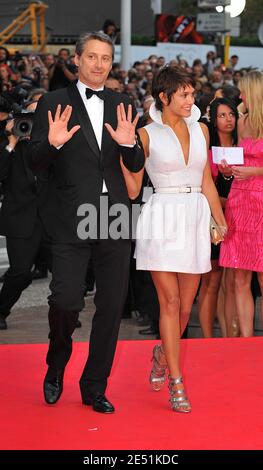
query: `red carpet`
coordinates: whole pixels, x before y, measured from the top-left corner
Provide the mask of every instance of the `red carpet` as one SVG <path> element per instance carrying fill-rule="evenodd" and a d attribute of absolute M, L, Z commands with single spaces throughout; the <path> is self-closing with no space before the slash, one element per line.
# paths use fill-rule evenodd
<path fill-rule="evenodd" d="M 151 391 L 148 381 L 151 351 L 155 342 L 149 341 L 119 342 L 110 384 L 106 394 L 116 407 L 116 413 L 112 415 L 101 415 L 90 408 L 81 404 L 78 386 L 78 381 L 85 359 L 87 346 L 81 342 L 74 345 L 74 353 L 66 371 L 63 396 L 55 406 L 48 406 L 42 400 L 42 382 L 45 372 L 45 356 L 48 345 L 20 345 L 0 346 L 1 375 L 0 402 L 1 437 L 0 449 L 94 449 L 146 449 L 263 449 L 263 374 L 262 361 L 263 337 L 245 339 L 184 340 L 182 356 L 186 386 L 194 410 L 188 416 L 170 411 L 167 386 L 160 393 Z"/>

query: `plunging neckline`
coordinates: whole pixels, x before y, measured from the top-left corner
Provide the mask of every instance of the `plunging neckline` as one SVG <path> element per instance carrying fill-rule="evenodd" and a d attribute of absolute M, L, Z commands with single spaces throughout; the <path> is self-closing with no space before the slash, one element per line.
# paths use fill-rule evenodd
<path fill-rule="evenodd" d="M 181 142 L 176 133 L 168 124 L 163 124 L 169 128 L 175 137 L 179 146 L 181 151 L 181 155 L 184 163 L 185 168 L 188 168 L 190 163 L 191 149 L 191 127 L 185 122 L 187 129 L 189 137 L 189 147 L 187 163 L 186 161 Z"/>
<path fill-rule="evenodd" d="M 191 110 L 191 116 L 187 117 L 188 118 L 183 118 L 187 126 L 190 141 L 189 144 L 189 151 L 188 158 L 187 162 L 186 162 L 181 143 L 179 139 L 176 134 L 168 124 L 164 124 L 162 120 L 162 112 L 156 109 L 155 103 L 152 103 L 149 110 L 149 114 L 152 120 L 156 123 L 162 126 L 167 127 L 171 130 L 181 150 L 181 155 L 183 160 L 184 168 L 189 168 L 191 163 L 192 141 L 191 143 L 192 129 L 192 124 L 197 123 L 200 117 L 201 117 L 201 113 L 198 107 L 194 103 Z"/>

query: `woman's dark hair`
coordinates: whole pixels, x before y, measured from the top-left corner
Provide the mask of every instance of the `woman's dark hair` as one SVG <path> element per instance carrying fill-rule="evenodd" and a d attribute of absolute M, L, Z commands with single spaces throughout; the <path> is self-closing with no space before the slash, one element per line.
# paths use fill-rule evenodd
<path fill-rule="evenodd" d="M 172 96 L 177 90 L 181 88 L 185 89 L 187 87 L 191 86 L 195 89 L 195 81 L 192 75 L 183 69 L 179 67 L 174 66 L 166 65 L 157 72 L 153 79 L 152 86 L 152 95 L 155 100 L 155 105 L 158 110 L 162 111 L 163 105 L 161 101 L 159 96 L 161 92 L 165 93 L 168 99 L 168 104 L 170 104 Z"/>
<path fill-rule="evenodd" d="M 211 101 L 213 100 L 214 96 L 214 92 L 208 95 L 202 95 L 198 102 L 196 103 L 200 110 L 201 114 L 201 116 L 205 115 L 207 111 L 207 108 Z"/>
<path fill-rule="evenodd" d="M 237 106 L 241 103 L 242 100 L 240 98 L 240 92 L 239 88 L 233 85 L 223 85 L 223 86 L 219 88 L 222 92 L 223 98 L 230 100 Z"/>
<path fill-rule="evenodd" d="M 238 113 L 235 103 L 227 99 L 223 98 L 216 98 L 210 105 L 210 124 L 209 128 L 210 136 L 210 147 L 213 146 L 221 146 L 216 124 L 217 119 L 218 107 L 221 105 L 225 105 L 229 107 L 234 114 L 235 115 L 236 123 L 234 130 L 232 131 L 232 135 L 233 145 L 236 145 L 238 140 L 237 135 L 237 121 L 239 116 Z"/>

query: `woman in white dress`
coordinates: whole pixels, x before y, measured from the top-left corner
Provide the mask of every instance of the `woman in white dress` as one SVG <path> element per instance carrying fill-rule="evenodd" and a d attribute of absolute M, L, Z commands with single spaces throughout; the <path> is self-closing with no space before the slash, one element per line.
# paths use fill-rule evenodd
<path fill-rule="evenodd" d="M 211 213 L 218 224 L 226 229 L 226 223 L 218 195 L 211 176 L 207 153 L 209 142 L 209 134 L 206 126 L 197 122 L 201 114 L 194 104 L 194 81 L 191 75 L 181 69 L 165 65 L 154 77 L 152 95 L 156 102 L 150 106 L 150 115 L 153 122 L 138 131 L 144 148 L 146 159 L 145 167 L 156 191 L 144 206 L 137 223 L 136 257 L 137 269 L 150 270 L 157 292 L 160 305 L 160 332 L 162 344 L 154 346 L 153 355 L 153 365 L 150 376 L 150 382 L 154 390 L 160 390 L 165 383 L 167 367 L 169 372 L 169 390 L 172 409 L 179 412 L 191 412 L 191 406 L 184 389 L 179 357 L 180 338 L 187 324 L 199 283 L 201 274 L 211 270 L 210 255 L 210 219 Z M 140 188 L 143 171 L 132 176 Z"/>

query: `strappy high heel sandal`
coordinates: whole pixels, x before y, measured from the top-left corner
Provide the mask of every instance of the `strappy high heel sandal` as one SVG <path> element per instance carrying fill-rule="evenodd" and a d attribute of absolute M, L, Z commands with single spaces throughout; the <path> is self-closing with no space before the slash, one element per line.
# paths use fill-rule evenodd
<path fill-rule="evenodd" d="M 153 390 L 156 391 L 160 391 L 163 386 L 165 382 L 166 378 L 166 374 L 167 364 L 161 364 L 160 361 L 160 354 L 164 355 L 164 351 L 163 350 L 162 345 L 155 345 L 153 349 L 153 354 L 152 358 L 153 364 L 149 379 L 151 385 Z"/>
<path fill-rule="evenodd" d="M 173 411 L 184 413 L 188 413 L 191 412 L 192 408 L 185 391 L 181 386 L 179 389 L 178 385 L 183 385 L 183 380 L 182 376 L 180 376 L 176 378 L 169 377 L 169 385 L 170 401 L 172 408 Z"/>

